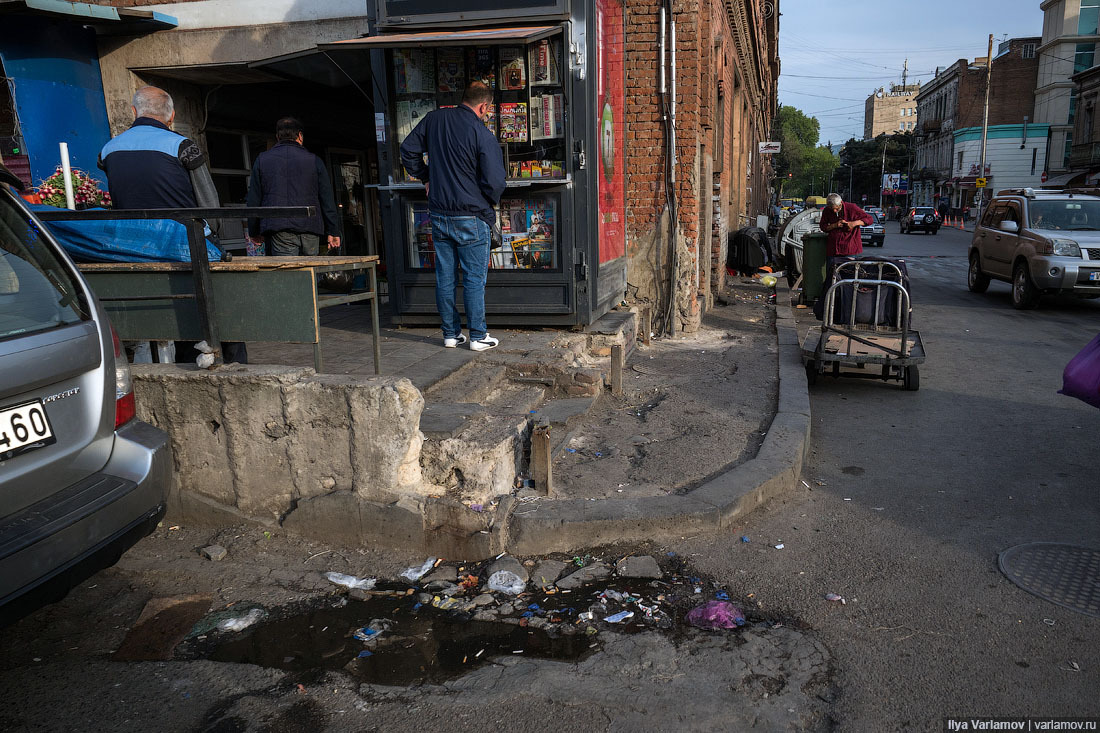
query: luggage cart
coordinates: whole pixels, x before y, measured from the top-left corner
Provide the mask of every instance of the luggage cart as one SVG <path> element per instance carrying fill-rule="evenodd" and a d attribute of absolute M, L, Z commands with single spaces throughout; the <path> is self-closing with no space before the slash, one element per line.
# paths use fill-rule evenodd
<path fill-rule="evenodd" d="M 920 332 L 911 329 L 911 296 L 906 285 L 907 276 L 899 262 L 877 258 L 861 258 L 840 263 L 835 267 L 833 281 L 825 293 L 822 326 L 810 328 L 803 342 L 802 352 L 809 384 L 814 385 L 822 374 L 850 377 L 901 381 L 905 390 L 916 391 L 919 387 L 918 365 L 926 359 Z M 841 367 L 851 367 L 842 373 Z M 869 368 L 878 365 L 880 370 Z"/>

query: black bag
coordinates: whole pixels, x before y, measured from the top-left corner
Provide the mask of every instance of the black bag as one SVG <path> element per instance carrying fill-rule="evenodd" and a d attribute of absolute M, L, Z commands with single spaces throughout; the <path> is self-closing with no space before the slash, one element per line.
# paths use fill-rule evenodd
<path fill-rule="evenodd" d="M 729 271 L 753 274 L 760 268 L 774 264 L 775 260 L 770 239 L 765 230 L 757 227 L 745 227 L 729 235 L 726 266 Z"/>
<path fill-rule="evenodd" d="M 351 292 L 353 288 L 355 275 L 350 271 L 336 271 L 332 272 L 326 272 L 319 275 L 317 281 L 317 287 L 323 289 L 333 292 L 346 294 Z M 334 255 L 338 256 L 343 254 L 343 241 L 334 253 L 329 251 L 328 255 Z"/>
<path fill-rule="evenodd" d="M 848 324 L 852 316 L 853 296 L 855 300 L 855 324 L 868 325 L 892 325 L 897 323 L 898 289 L 887 286 L 861 285 L 857 288 L 849 284 L 840 286 L 835 290 L 833 321 L 837 325 Z M 874 257 L 834 257 L 827 271 L 823 292 L 827 292 L 834 281 L 835 265 L 845 262 L 879 261 L 886 258 Z M 912 295 L 905 261 L 900 259 L 885 259 L 900 269 L 902 286 Z M 869 264 L 861 269 L 860 278 L 874 279 L 877 274 L 878 267 Z M 819 320 L 823 320 L 825 295 L 814 303 L 814 313 Z M 897 273 L 890 268 L 883 268 L 883 280 L 898 281 Z M 850 266 L 845 268 L 844 279 L 851 279 L 853 272 Z M 878 318 L 876 322 L 876 299 Z"/>

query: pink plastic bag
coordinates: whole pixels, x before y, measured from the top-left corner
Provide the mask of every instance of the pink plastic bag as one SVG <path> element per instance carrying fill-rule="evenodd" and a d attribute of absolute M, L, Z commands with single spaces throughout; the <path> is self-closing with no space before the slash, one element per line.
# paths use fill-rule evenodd
<path fill-rule="evenodd" d="M 1100 408 L 1100 333 L 1094 339 L 1072 358 L 1065 368 L 1063 375 L 1063 387 L 1058 393 L 1080 399 L 1085 402 L 1096 407 Z"/>
<path fill-rule="evenodd" d="M 728 602 L 720 601 L 711 601 L 688 612 L 686 619 L 689 624 L 698 628 L 714 630 L 737 628 L 745 623 L 744 613 L 740 608 Z"/>

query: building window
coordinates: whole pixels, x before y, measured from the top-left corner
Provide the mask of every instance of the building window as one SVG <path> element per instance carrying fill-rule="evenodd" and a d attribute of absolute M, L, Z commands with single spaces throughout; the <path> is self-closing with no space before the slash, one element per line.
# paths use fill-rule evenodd
<path fill-rule="evenodd" d="M 1095 44 L 1083 43 L 1076 44 L 1074 60 L 1074 74 L 1092 67 L 1094 63 Z"/>
<path fill-rule="evenodd" d="M 1064 151 L 1063 168 L 1068 168 L 1071 154 L 1073 137 L 1071 132 L 1067 132 L 1066 137 Z"/>
<path fill-rule="evenodd" d="M 1100 21 L 1100 0 L 1081 0 L 1078 25 L 1078 35 L 1098 35 L 1098 21 Z"/>
<path fill-rule="evenodd" d="M 1035 175 L 1036 166 L 1037 158 L 1037 148 L 1032 148 L 1032 157 L 1030 171 L 1030 175 Z"/>
<path fill-rule="evenodd" d="M 957 164 L 960 171 L 962 170 L 963 166 L 963 151 L 959 151 L 958 154 L 958 162 Z"/>
<path fill-rule="evenodd" d="M 1073 89 L 1070 93 L 1069 102 L 1069 110 L 1067 124 L 1073 125 L 1075 119 L 1075 115 L 1077 98 L 1077 90 Z"/>
<path fill-rule="evenodd" d="M 1021 55 L 1023 59 L 1030 59 L 1035 58 L 1036 54 L 1036 44 L 1032 43 L 1024 43 L 1021 48 Z"/>

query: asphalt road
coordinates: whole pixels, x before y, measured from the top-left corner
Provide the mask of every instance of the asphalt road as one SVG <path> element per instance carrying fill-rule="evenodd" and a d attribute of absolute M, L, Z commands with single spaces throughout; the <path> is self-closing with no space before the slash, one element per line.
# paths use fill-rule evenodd
<path fill-rule="evenodd" d="M 914 325 L 921 331 L 928 353 L 918 392 L 906 392 L 895 382 L 823 379 L 811 390 L 814 452 L 804 472 L 805 486 L 754 514 L 728 537 L 691 539 L 679 548 L 742 594 L 753 593 L 764 609 L 808 628 L 833 653 L 834 721 L 841 730 L 943 730 L 945 716 L 1100 715 L 1100 621 L 1044 601 L 1017 588 L 997 570 L 998 552 L 1028 541 L 1068 542 L 1100 547 L 1100 480 L 1096 464 L 1100 438 L 1100 410 L 1057 394 L 1064 366 L 1100 329 L 1100 302 L 1045 297 L 1038 311 L 1012 310 L 1007 283 L 994 283 L 984 295 L 971 294 L 966 287 L 967 232 L 944 229 L 937 235 L 901 235 L 891 221 L 882 254 L 907 257 L 914 298 Z M 823 600 L 830 591 L 846 596 L 846 606 Z"/>

